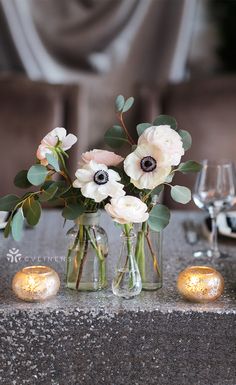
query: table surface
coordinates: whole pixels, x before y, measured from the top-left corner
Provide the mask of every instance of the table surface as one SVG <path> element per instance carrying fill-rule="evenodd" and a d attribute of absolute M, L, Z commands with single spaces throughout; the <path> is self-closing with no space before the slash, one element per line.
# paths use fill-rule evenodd
<path fill-rule="evenodd" d="M 173 212 L 170 223 L 164 232 L 163 258 L 164 262 L 164 281 L 163 288 L 154 292 L 143 292 L 137 297 L 129 301 L 117 298 L 113 295 L 110 287 L 103 292 L 87 293 L 77 292 L 66 289 L 64 283 L 64 273 L 66 249 L 66 231 L 73 225 L 69 221 L 63 229 L 63 219 L 59 211 L 55 210 L 44 211 L 38 226 L 34 229 L 26 228 L 22 241 L 17 243 L 10 238 L 5 240 L 1 232 L 0 253 L 1 259 L 0 282 L 0 312 L 28 311 L 26 313 L 45 311 L 49 312 L 57 310 L 68 312 L 78 309 L 86 313 L 102 314 L 108 318 L 120 312 L 131 312 L 157 311 L 163 313 L 179 312 L 184 313 L 211 313 L 228 315 L 236 314 L 235 298 L 236 288 L 236 240 L 221 240 L 220 245 L 223 250 L 230 253 L 234 257 L 233 261 L 222 261 L 218 267 L 225 279 L 225 291 L 223 295 L 218 301 L 208 304 L 194 304 L 184 301 L 176 291 L 176 281 L 178 273 L 189 265 L 196 264 L 191 255 L 193 250 L 199 248 L 206 248 L 207 242 L 203 237 L 194 247 L 186 243 L 183 228 L 183 220 L 191 219 L 198 223 L 203 223 L 204 214 L 200 212 Z M 52 300 L 42 303 L 28 303 L 18 300 L 11 290 L 11 281 L 14 274 L 22 267 L 33 264 L 42 264 L 51 266 L 59 273 L 62 283 L 59 294 Z M 110 252 L 108 259 L 108 277 L 111 282 L 112 273 L 119 246 L 119 229 L 112 224 L 110 219 L 103 213 L 100 224 L 109 232 Z"/>

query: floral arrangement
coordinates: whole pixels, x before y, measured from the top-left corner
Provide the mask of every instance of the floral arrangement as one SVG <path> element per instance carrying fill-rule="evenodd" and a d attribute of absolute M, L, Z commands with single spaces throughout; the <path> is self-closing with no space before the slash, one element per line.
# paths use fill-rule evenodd
<path fill-rule="evenodd" d="M 149 230 L 160 231 L 169 223 L 170 215 L 169 209 L 159 202 L 158 197 L 165 188 L 170 189 L 171 198 L 176 201 L 183 204 L 189 203 L 192 194 L 188 188 L 171 184 L 176 172 L 186 173 L 199 171 L 201 167 L 197 162 L 189 161 L 181 164 L 181 158 L 191 145 L 191 136 L 187 131 L 179 130 L 175 118 L 161 114 L 151 123 L 142 123 L 137 125 L 137 141 L 125 125 L 124 115 L 132 106 L 134 102 L 134 97 L 126 99 L 120 94 L 115 102 L 117 116 L 119 123 L 115 125 L 106 132 L 105 137 L 106 144 L 115 149 L 128 144 L 131 149 L 128 155 L 124 158 L 110 151 L 96 149 L 83 153 L 74 178 L 69 173 L 66 166 L 68 156 L 67 152 L 77 141 L 76 135 L 68 134 L 64 128 L 58 127 L 47 134 L 42 140 L 38 147 L 36 154 L 36 163 L 27 170 L 19 171 L 14 180 L 14 184 L 18 187 L 31 190 L 20 197 L 16 195 L 8 195 L 0 199 L 0 210 L 9 211 L 10 215 L 4 234 L 6 238 L 11 233 L 16 242 L 21 239 L 24 220 L 31 226 L 35 226 L 39 221 L 41 213 L 41 205 L 45 202 L 62 206 L 62 215 L 65 220 L 75 220 L 86 212 L 95 212 L 100 208 L 104 208 L 114 221 L 123 227 L 126 237 L 132 232 L 134 223 L 142 224 L 137 238 L 136 251 L 136 259 L 140 261 L 145 257 L 143 248 L 144 240 L 149 238 Z M 86 242 L 91 241 L 101 261 L 105 260 L 103 253 L 88 227 L 86 231 L 79 225 L 78 234 L 75 238 L 75 243 L 84 246 L 79 258 L 81 268 L 86 248 Z M 36 190 L 31 188 L 37 186 Z"/>

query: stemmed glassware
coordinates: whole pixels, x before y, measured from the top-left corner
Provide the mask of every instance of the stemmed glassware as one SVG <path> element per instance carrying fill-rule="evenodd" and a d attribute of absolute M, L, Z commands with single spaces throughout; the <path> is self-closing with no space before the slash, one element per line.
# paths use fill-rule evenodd
<path fill-rule="evenodd" d="M 204 160 L 202 163 L 203 167 L 197 178 L 194 191 L 193 198 L 196 205 L 201 209 L 208 211 L 212 223 L 210 249 L 196 251 L 192 254 L 196 257 L 206 257 L 214 259 L 227 256 L 219 251 L 217 237 L 217 215 L 221 212 L 230 209 L 236 202 L 236 188 L 235 171 L 233 163 L 230 161 L 216 161 Z"/>

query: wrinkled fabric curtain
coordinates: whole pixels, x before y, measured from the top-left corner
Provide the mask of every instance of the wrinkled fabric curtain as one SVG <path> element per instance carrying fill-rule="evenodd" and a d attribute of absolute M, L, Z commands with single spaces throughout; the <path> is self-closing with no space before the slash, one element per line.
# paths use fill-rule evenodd
<path fill-rule="evenodd" d="M 63 64 L 69 66 L 83 70 L 97 73 L 101 73 L 109 71 L 116 65 L 124 61 L 127 57 L 130 47 L 145 16 L 150 6 L 150 0 L 102 0 L 98 1 L 90 0 L 62 0 L 40 1 L 37 0 L 30 3 L 31 11 L 35 25 L 42 40 L 49 52 Z"/>
<path fill-rule="evenodd" d="M 189 10 L 197 0 L 0 0 L 1 5 L 11 37 L 25 73 L 32 79 L 41 79 L 54 83 L 78 82 L 86 92 L 87 100 L 82 106 L 84 125 L 80 129 L 81 134 L 79 141 L 80 151 L 93 147 L 102 146 L 101 139 L 103 134 L 114 121 L 113 101 L 116 95 L 121 93 L 127 96 L 135 95 L 135 85 L 140 84 L 164 84 L 174 77 L 173 73 L 178 73 L 178 79 L 183 78 L 188 46 L 188 38 L 189 32 L 186 28 L 192 20 L 189 16 Z M 128 113 L 131 127 L 135 128 L 135 103 L 134 112 Z M 185 41 L 183 53 L 183 41 Z"/>
<path fill-rule="evenodd" d="M 186 4 L 193 3 L 197 0 L 73 0 L 0 0 L 1 6 L 16 50 L 27 74 L 33 79 L 42 78 L 54 82 L 59 82 L 79 79 L 87 74 L 105 74 L 113 71 L 126 63 L 133 73 L 139 82 L 152 75 L 152 80 L 164 79 L 168 78 L 175 51 L 176 46 Z"/>

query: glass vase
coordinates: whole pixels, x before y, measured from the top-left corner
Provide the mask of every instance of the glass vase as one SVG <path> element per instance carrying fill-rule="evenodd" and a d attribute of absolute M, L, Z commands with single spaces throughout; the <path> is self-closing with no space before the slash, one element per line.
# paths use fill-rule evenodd
<path fill-rule="evenodd" d="M 112 291 L 116 296 L 128 299 L 138 295 L 142 289 L 141 277 L 139 271 L 138 266 L 135 259 L 135 247 L 136 237 L 134 233 L 126 234 L 124 232 L 121 236 L 121 245 L 119 257 L 117 265 L 115 269 L 115 275 L 112 282 Z"/>
<path fill-rule="evenodd" d="M 146 221 L 143 224 L 139 226 L 137 233 L 137 238 L 135 250 L 135 255 L 136 259 L 139 269 L 142 281 L 142 286 L 143 290 L 156 290 L 161 288 L 163 279 L 162 268 L 162 232 L 158 232 L 151 230 Z"/>
<path fill-rule="evenodd" d="M 106 267 L 106 258 L 108 254 L 108 239 L 105 230 L 100 226 L 99 226 L 100 212 L 85 213 L 76 220 L 74 227 L 69 230 L 67 234 L 69 239 L 69 245 L 67 257 L 66 286 L 71 289 L 83 291 L 95 291 L 103 289 L 107 286 Z"/>

